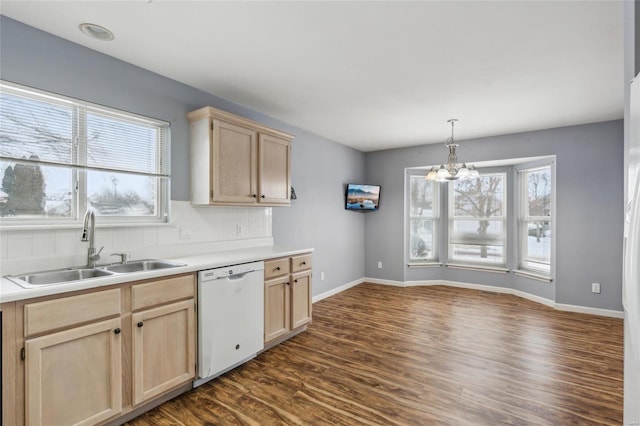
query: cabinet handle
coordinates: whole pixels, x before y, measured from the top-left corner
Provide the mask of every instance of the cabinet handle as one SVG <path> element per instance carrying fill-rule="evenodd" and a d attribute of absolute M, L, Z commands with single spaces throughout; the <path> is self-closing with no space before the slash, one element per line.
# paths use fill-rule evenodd
<path fill-rule="evenodd" d="M 141 321 L 137 323 L 137 327 L 139 328 L 143 327 L 144 323 Z"/>
<path fill-rule="evenodd" d="M 264 193 L 263 195 L 262 193 L 261 198 L 263 198 L 264 200 L 265 196 Z"/>
<path fill-rule="evenodd" d="M 115 330 L 114 328 L 114 334 L 118 335 L 119 333 L 120 335 L 121 330 L 120 328 L 116 328 Z"/>

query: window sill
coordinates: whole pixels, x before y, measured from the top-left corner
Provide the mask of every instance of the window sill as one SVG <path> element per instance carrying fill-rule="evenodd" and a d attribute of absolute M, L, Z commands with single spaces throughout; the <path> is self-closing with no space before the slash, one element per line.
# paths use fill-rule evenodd
<path fill-rule="evenodd" d="M 549 283 L 553 281 L 551 277 L 540 274 L 533 272 L 521 270 L 516 270 L 512 271 L 517 275 L 520 276 L 533 279 L 544 282 L 548 282 Z"/>
<path fill-rule="evenodd" d="M 40 231 L 64 229 L 82 229 L 83 225 L 82 222 L 76 222 L 72 223 L 63 224 L 31 225 L 24 224 L 16 225 L 6 225 L 0 224 L 0 232 L 19 231 Z M 113 228 L 149 227 L 159 227 L 174 226 L 175 224 L 167 222 L 159 222 L 155 223 L 149 222 L 142 223 L 132 222 L 127 223 L 125 222 L 112 222 L 110 223 L 96 223 L 95 227 L 98 229 Z"/>
<path fill-rule="evenodd" d="M 406 265 L 410 268 L 422 268 L 441 267 L 443 263 L 435 262 L 427 262 L 421 263 L 411 262 Z"/>
<path fill-rule="evenodd" d="M 445 266 L 448 268 L 475 271 L 483 272 L 504 273 L 508 273 L 509 271 L 508 269 L 501 267 L 492 266 L 472 265 L 455 264 L 447 263 Z"/>

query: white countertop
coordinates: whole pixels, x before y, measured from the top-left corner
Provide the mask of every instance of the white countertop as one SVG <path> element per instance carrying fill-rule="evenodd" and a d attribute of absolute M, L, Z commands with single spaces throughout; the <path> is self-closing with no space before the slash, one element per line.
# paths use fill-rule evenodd
<path fill-rule="evenodd" d="M 300 249 L 277 246 L 264 246 L 260 247 L 219 251 L 183 257 L 176 257 L 168 259 L 163 259 L 185 264 L 185 266 L 158 270 L 146 271 L 93 278 L 61 284 L 49 285 L 31 289 L 25 289 L 2 276 L 0 284 L 0 304 L 9 302 L 82 290 L 147 279 L 203 270 L 250 262 L 313 252 L 313 248 Z"/>

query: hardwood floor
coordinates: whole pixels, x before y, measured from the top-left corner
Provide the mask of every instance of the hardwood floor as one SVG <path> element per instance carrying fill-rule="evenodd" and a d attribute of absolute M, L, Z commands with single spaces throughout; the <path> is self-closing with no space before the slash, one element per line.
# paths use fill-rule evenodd
<path fill-rule="evenodd" d="M 307 331 L 260 355 L 254 360 L 131 421 L 128 425 L 282 425 L 425 425 L 436 424 L 481 425 L 515 424 L 519 425 L 622 424 L 623 360 L 623 320 L 557 311 L 514 296 L 438 286 L 401 288 L 369 284 L 362 284 L 314 305 L 313 322 Z"/>

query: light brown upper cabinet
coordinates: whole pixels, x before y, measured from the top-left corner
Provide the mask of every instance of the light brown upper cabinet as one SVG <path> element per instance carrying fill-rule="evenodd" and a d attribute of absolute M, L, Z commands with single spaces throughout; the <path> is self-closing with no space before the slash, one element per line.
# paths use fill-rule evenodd
<path fill-rule="evenodd" d="M 290 206 L 291 167 L 290 167 L 292 135 L 268 127 L 256 122 L 210 107 L 204 107 L 186 114 L 190 124 L 191 174 L 191 204 L 225 205 Z"/>

